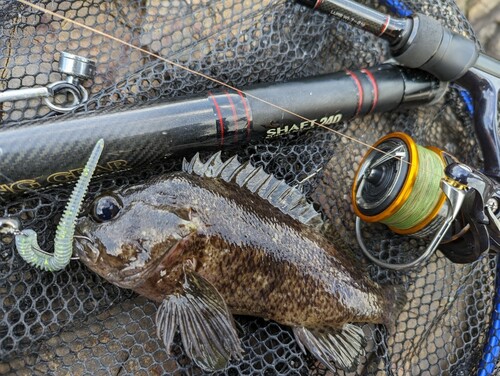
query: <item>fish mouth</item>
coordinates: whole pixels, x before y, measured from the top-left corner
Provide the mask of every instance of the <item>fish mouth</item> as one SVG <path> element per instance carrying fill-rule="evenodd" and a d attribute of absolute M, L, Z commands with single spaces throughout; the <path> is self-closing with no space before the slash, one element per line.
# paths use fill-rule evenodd
<path fill-rule="evenodd" d="M 138 282 L 143 280 L 143 277 L 156 267 L 155 262 L 139 270 L 135 268 L 131 268 L 125 262 L 122 269 L 111 267 L 105 260 L 101 259 L 101 250 L 98 241 L 91 234 L 86 231 L 78 230 L 80 231 L 75 231 L 75 237 L 74 247 L 80 260 L 90 269 L 112 283 L 124 288 L 133 288 Z"/>
<path fill-rule="evenodd" d="M 77 223 L 75 230 L 74 238 L 73 247 L 76 251 L 76 256 L 81 260 L 86 263 L 97 263 L 100 252 L 99 248 L 97 246 L 95 239 L 87 228 L 84 224 L 84 218 L 80 218 Z"/>

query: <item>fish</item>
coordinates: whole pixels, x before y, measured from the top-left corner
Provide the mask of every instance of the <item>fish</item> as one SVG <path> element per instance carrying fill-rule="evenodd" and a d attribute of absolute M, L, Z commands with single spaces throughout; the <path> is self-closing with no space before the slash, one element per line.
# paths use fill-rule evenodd
<path fill-rule="evenodd" d="M 159 303 L 156 319 L 157 334 L 169 352 L 177 330 L 187 354 L 197 366 L 208 371 L 223 369 L 231 359 L 242 359 L 243 352 L 232 315 L 249 315 L 271 320 L 291 327 L 301 350 L 308 351 L 334 372 L 337 366 L 347 371 L 355 370 L 367 342 L 359 322 L 393 325 L 405 301 L 405 290 L 400 286 L 382 286 L 370 279 L 366 270 L 352 254 L 335 248 L 322 233 L 325 223 L 321 215 L 300 191 L 249 163 L 240 163 L 236 156 L 223 162 L 218 152 L 203 163 L 198 154 L 189 162 L 184 159 L 182 171 L 170 173 L 139 184 L 105 193 L 95 198 L 86 213 L 78 220 L 74 247 L 81 261 L 96 273 L 115 285 L 132 290 Z"/>

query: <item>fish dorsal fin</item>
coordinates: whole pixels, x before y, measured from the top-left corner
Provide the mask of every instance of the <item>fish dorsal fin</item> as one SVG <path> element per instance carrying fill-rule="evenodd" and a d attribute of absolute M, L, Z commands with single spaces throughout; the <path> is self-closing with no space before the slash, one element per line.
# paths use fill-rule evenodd
<path fill-rule="evenodd" d="M 297 327 L 293 328 L 295 337 L 301 349 L 305 353 L 306 348 L 319 360 L 335 374 L 339 371 L 333 366 L 332 362 L 337 366 L 347 372 L 352 372 L 357 368 L 360 358 L 364 353 L 365 339 L 363 331 L 360 327 L 350 324 L 345 324 L 340 330 L 331 330 L 325 329 L 321 330 L 309 329 L 302 327 Z"/>
<path fill-rule="evenodd" d="M 299 189 L 295 188 L 267 173 L 260 167 L 253 167 L 250 162 L 242 163 L 238 161 L 237 156 L 234 156 L 224 162 L 221 159 L 221 151 L 210 157 L 205 163 L 201 162 L 198 152 L 189 163 L 185 158 L 181 167 L 184 172 L 204 177 L 215 178 L 220 178 L 226 181 L 235 183 L 243 187 L 265 199 L 285 213 L 305 224 L 315 227 L 319 229 L 323 224 L 321 216 L 307 200 Z"/>
<path fill-rule="evenodd" d="M 156 317 L 157 334 L 163 341 L 169 353 L 177 328 L 179 328 L 183 345 L 187 355 L 202 369 L 208 371 L 213 371 L 223 369 L 232 357 L 241 359 L 243 351 L 235 328 L 233 319 L 222 297 L 212 284 L 195 272 L 186 272 L 181 292 L 176 294 L 167 296 L 159 307 Z"/>

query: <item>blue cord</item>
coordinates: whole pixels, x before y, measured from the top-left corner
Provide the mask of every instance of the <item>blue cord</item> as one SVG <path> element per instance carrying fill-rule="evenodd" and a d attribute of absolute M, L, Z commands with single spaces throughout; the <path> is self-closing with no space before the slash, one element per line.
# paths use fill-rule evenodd
<path fill-rule="evenodd" d="M 472 115 L 474 114 L 474 110 L 472 98 L 469 92 L 466 90 L 462 88 L 460 88 L 459 91 L 460 94 L 465 103 L 470 114 Z"/>
<path fill-rule="evenodd" d="M 412 10 L 399 0 L 383 0 L 380 2 L 385 3 L 390 10 L 400 16 L 405 17 L 409 16 L 413 14 Z"/>
<path fill-rule="evenodd" d="M 488 337 L 483 350 L 483 355 L 479 367 L 477 376 L 492 376 L 500 356 L 500 254 L 497 258 L 497 271 L 495 287 L 495 295 L 491 320 L 490 328 L 488 333 Z"/>
<path fill-rule="evenodd" d="M 457 85 L 453 84 L 451 86 L 457 89 L 465 104 L 469 113 L 473 116 L 474 112 L 473 100 L 469 92 L 465 89 Z"/>

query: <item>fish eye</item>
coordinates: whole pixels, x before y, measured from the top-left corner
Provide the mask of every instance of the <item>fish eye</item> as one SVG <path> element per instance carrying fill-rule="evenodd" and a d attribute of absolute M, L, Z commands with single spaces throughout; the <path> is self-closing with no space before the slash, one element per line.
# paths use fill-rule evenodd
<path fill-rule="evenodd" d="M 109 196 L 103 196 L 97 199 L 96 200 L 93 207 L 92 214 L 93 219 L 97 222 L 103 222 L 111 220 L 116 217 L 123 206 L 120 200 L 116 197 L 107 195 Z"/>

